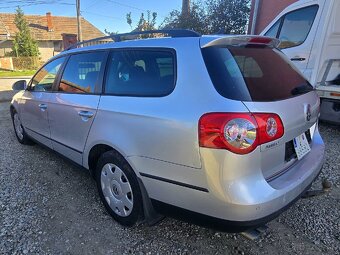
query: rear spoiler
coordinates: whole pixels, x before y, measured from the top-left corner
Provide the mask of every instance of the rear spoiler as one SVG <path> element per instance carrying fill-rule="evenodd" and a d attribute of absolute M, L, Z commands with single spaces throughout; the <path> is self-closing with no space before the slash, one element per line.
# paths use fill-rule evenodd
<path fill-rule="evenodd" d="M 225 36 L 214 39 L 207 43 L 201 46 L 203 48 L 215 46 L 237 46 L 256 45 L 261 45 L 269 47 L 277 48 L 279 46 L 280 42 L 278 39 L 264 36 L 243 35 L 239 35 L 235 36 L 231 35 L 232 36 Z"/>

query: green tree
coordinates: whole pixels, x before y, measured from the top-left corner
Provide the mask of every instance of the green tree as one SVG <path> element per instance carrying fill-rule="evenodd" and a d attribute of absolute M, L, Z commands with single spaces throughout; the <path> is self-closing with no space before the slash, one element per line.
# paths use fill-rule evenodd
<path fill-rule="evenodd" d="M 228 34 L 240 34 L 245 33 L 250 11 L 250 0 L 211 0 L 206 2 L 196 1 L 191 3 L 190 10 L 188 15 L 182 14 L 180 10 L 174 10 L 166 17 L 161 26 L 163 28 L 174 28 L 191 29 L 203 34 L 215 33 L 222 32 Z"/>
<path fill-rule="evenodd" d="M 12 49 L 15 56 L 38 56 L 39 54 L 37 43 L 31 36 L 29 27 L 28 23 L 25 18 L 22 10 L 19 6 L 16 11 L 15 21 L 14 22 L 18 30 L 18 31 L 15 36 Z"/>
<path fill-rule="evenodd" d="M 220 31 L 226 34 L 243 34 L 246 32 L 247 24 L 249 19 L 250 7 L 250 0 L 227 0 L 229 1 L 221 0 L 211 0 L 207 2 L 207 11 L 209 14 L 208 18 L 209 22 L 209 28 L 212 33 Z"/>
<path fill-rule="evenodd" d="M 208 20 L 208 16 L 206 12 L 205 4 L 201 2 L 193 2 L 190 6 L 190 10 L 188 15 L 182 14 L 180 10 L 175 10 L 171 11 L 169 15 L 166 17 L 161 26 L 161 28 L 166 29 L 190 29 L 200 33 L 205 34 L 210 32 L 208 25 L 207 27 Z"/>
<path fill-rule="evenodd" d="M 147 11 L 146 18 L 144 13 L 141 13 L 141 15 L 137 24 L 136 25 L 135 29 L 132 28 L 132 23 L 133 23 L 131 15 L 131 12 L 126 15 L 126 19 L 132 31 L 141 31 L 154 30 L 156 29 L 156 25 L 157 13 L 155 12 Z"/>
<path fill-rule="evenodd" d="M 157 13 L 155 12 L 147 11 L 146 18 L 144 13 L 141 13 L 138 23 L 137 22 L 134 29 L 133 26 L 133 22 L 132 17 L 130 12 L 126 14 L 126 19 L 127 23 L 130 27 L 132 32 L 141 31 L 156 30 L 156 23 Z M 156 37 L 156 35 L 144 35 L 140 36 L 127 36 L 122 38 L 123 40 L 127 38 L 129 39 L 136 38 L 143 38 Z M 117 32 L 110 32 L 105 29 L 105 33 L 109 35 L 114 35 L 119 33 Z"/>

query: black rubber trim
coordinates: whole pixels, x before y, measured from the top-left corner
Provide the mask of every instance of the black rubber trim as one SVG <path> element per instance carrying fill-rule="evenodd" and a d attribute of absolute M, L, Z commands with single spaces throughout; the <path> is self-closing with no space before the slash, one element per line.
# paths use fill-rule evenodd
<path fill-rule="evenodd" d="M 162 202 L 151 198 L 152 205 L 156 211 L 167 216 L 197 225 L 208 228 L 218 230 L 218 231 L 235 233 L 257 228 L 278 217 L 282 213 L 292 206 L 311 186 L 314 181 L 319 175 L 321 173 L 322 167 L 321 167 L 317 176 L 313 180 L 306 188 L 303 192 L 302 192 L 293 200 L 285 206 L 279 210 L 271 214 L 259 219 L 248 221 L 232 221 L 218 218 L 206 215 L 192 211 Z"/>
<path fill-rule="evenodd" d="M 83 154 L 83 152 L 77 150 L 69 146 L 59 142 L 46 136 L 39 133 L 33 130 L 26 127 L 24 128 L 26 129 L 45 138 L 50 140 L 61 145 L 66 147 L 67 148 L 72 150 L 80 154 Z"/>
<path fill-rule="evenodd" d="M 144 177 L 161 181 L 184 187 L 208 193 L 209 192 L 208 189 L 196 186 L 189 184 L 184 183 L 165 178 L 152 175 L 151 175 L 144 173 L 140 173 L 140 175 Z"/>

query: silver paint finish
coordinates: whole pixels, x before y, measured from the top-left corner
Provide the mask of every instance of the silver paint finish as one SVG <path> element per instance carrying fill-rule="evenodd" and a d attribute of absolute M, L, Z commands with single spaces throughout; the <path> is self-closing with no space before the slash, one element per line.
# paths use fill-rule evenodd
<path fill-rule="evenodd" d="M 21 120 L 22 124 L 25 128 L 27 134 L 31 136 L 38 141 L 44 144 L 50 148 L 53 148 L 51 140 L 49 123 L 48 116 L 49 108 L 48 110 L 49 100 L 52 93 L 46 92 L 31 91 L 25 90 L 19 100 Z"/>
<path fill-rule="evenodd" d="M 79 164 L 82 164 L 82 156 L 89 131 L 93 122 L 98 105 L 100 96 L 96 95 L 68 94 L 66 93 L 53 93 L 50 99 L 49 106 L 49 118 L 51 134 L 51 138 L 53 139 L 53 146 L 55 150 Z"/>
<path fill-rule="evenodd" d="M 175 49 L 177 61 L 177 78 L 175 90 L 169 95 L 164 97 L 127 97 L 103 95 L 88 95 L 55 93 L 46 101 L 40 101 L 35 104 L 26 105 L 29 101 L 26 92 L 15 97 L 12 104 L 20 109 L 20 115 L 32 116 L 33 109 L 37 108 L 39 113 L 34 114 L 39 126 L 45 121 L 50 123 L 51 136 L 54 149 L 89 169 L 89 153 L 94 146 L 101 144 L 109 145 L 123 155 L 143 182 L 150 197 L 183 208 L 215 217 L 228 220 L 247 221 L 263 217 L 279 210 L 299 195 L 312 181 L 321 169 L 324 156 L 324 146 L 317 127 L 319 100 L 314 92 L 275 102 L 243 102 L 226 99 L 217 93 L 206 70 L 199 45 L 205 45 L 221 37 L 212 36 L 199 38 L 171 38 L 128 41 L 87 47 L 86 51 L 92 49 L 150 47 Z M 210 112 L 250 112 L 275 112 L 281 117 L 284 127 L 284 136 L 277 141 L 259 146 L 251 153 L 244 155 L 238 155 L 225 150 L 200 148 L 198 138 L 198 120 L 204 114 Z M 284 162 L 285 143 L 309 129 L 311 130 L 312 138 L 311 151 L 299 161 Z M 107 199 L 120 216 L 126 213 L 116 200 L 123 190 L 119 178 L 115 178 L 112 171 L 107 176 L 101 176 Z M 140 176 L 139 172 L 207 189 L 208 193 L 173 184 Z M 310 104 L 310 120 L 306 121 L 304 109 L 305 104 Z M 47 110 L 43 113 L 37 106 L 42 103 L 48 104 Z M 271 181 L 267 181 L 268 177 L 280 172 L 284 173 Z M 76 49 L 64 53 L 80 52 L 85 49 Z M 105 166 L 105 171 L 116 166 Z M 27 120 L 23 126 L 33 124 Z"/>
<path fill-rule="evenodd" d="M 251 112 L 269 112 L 278 114 L 283 122 L 284 128 L 284 135 L 280 139 L 275 141 L 275 146 L 268 148 L 268 144 L 261 145 L 261 153 L 259 156 L 264 177 L 266 178 L 280 171 L 284 168 L 288 167 L 288 163 L 284 161 L 285 149 L 285 144 L 309 129 L 316 123 L 318 119 L 319 107 L 320 103 L 317 95 L 314 91 L 309 93 L 288 99 L 275 102 L 243 102 Z M 306 120 L 305 113 L 305 107 L 306 103 L 310 105 L 311 116 L 309 121 Z"/>

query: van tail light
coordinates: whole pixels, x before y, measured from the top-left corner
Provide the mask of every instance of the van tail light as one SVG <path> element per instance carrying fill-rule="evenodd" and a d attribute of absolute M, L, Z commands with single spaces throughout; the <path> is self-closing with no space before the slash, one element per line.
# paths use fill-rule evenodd
<path fill-rule="evenodd" d="M 283 136 L 284 130 L 282 122 L 279 116 L 275 114 L 269 113 L 209 113 L 202 116 L 199 121 L 199 143 L 201 147 L 220 149 L 226 149 L 237 154 L 247 154 L 254 150 L 257 146 L 277 139 Z"/>

